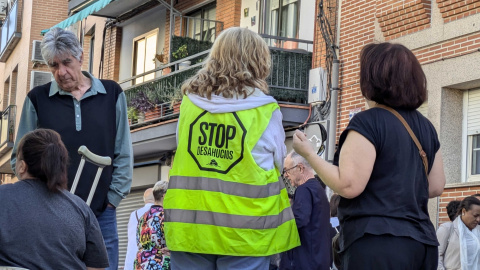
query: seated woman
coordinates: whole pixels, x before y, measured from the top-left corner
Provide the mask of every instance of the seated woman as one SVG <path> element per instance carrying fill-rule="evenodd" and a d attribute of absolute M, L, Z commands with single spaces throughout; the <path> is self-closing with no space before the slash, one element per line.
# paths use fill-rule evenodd
<path fill-rule="evenodd" d="M 159 181 L 153 186 L 154 205 L 139 219 L 137 230 L 137 241 L 138 249 L 137 256 L 134 263 L 134 269 L 138 270 L 149 269 L 162 269 L 166 270 L 170 269 L 170 254 L 166 246 L 165 237 L 163 227 L 164 215 L 163 202 L 168 186 L 168 181 Z"/>
<path fill-rule="evenodd" d="M 19 143 L 16 167 L 17 176 L 21 181 L 12 184 L 0 186 L 0 204 L 3 208 L 0 212 L 0 266 L 13 266 L 31 269 L 103 269 L 109 265 L 106 249 L 98 223 L 93 213 L 83 200 L 67 191 L 67 173 L 68 153 L 58 133 L 47 129 L 38 129 L 26 134 Z"/>
<path fill-rule="evenodd" d="M 480 222 L 480 201 L 474 196 L 469 196 L 462 201 L 457 212 L 457 216 L 453 222 L 442 224 L 436 233 L 440 244 L 439 249 L 439 259 L 438 270 L 468 269 L 471 270 L 480 270 L 480 230 L 477 226 Z"/>

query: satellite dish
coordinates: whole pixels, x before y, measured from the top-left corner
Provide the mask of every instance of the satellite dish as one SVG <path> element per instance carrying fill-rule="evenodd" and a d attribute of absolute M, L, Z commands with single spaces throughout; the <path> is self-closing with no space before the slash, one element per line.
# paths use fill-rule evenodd
<path fill-rule="evenodd" d="M 305 125 L 304 130 L 304 132 L 307 138 L 311 143 L 311 144 L 318 155 L 324 154 L 323 153 L 325 149 L 325 142 L 327 139 L 327 134 L 326 130 L 323 126 L 323 125 L 318 122 L 313 122 Z"/>

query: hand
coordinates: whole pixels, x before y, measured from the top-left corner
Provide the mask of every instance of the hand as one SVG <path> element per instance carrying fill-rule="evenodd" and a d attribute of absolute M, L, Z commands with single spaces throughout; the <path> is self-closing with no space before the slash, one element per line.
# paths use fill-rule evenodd
<path fill-rule="evenodd" d="M 165 255 L 170 256 L 170 252 L 168 248 L 169 247 L 166 247 L 161 249 L 161 253 Z"/>
<path fill-rule="evenodd" d="M 311 154 L 315 154 L 315 152 L 311 143 L 307 138 L 305 134 L 299 130 L 296 130 L 293 136 L 293 149 L 299 154 L 304 157 L 305 157 Z"/>
<path fill-rule="evenodd" d="M 107 207 L 111 208 L 115 208 L 113 209 L 117 208 L 113 205 L 114 204 L 108 203 Z"/>

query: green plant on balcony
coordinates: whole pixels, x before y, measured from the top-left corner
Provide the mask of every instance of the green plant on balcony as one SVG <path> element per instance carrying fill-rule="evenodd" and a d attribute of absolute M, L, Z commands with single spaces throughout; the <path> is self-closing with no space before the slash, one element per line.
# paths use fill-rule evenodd
<path fill-rule="evenodd" d="M 172 54 L 175 59 L 182 59 L 188 56 L 188 54 L 187 45 L 185 44 L 181 46 L 174 52 Z"/>
<path fill-rule="evenodd" d="M 129 120 L 130 118 L 130 120 L 132 124 L 138 120 L 138 110 L 134 107 L 130 107 L 130 105 L 127 109 L 127 115 Z"/>
<path fill-rule="evenodd" d="M 191 56 L 210 49 L 213 43 L 209 41 L 202 41 L 193 39 L 188 37 L 172 36 L 172 43 L 171 52 L 177 52 L 181 47 L 185 46 L 186 52 L 187 50 L 187 55 Z M 190 60 L 193 65 L 202 61 L 205 56 L 201 56 Z M 177 56 L 172 53 L 172 62 L 182 59 L 187 56 L 180 57 L 182 55 L 177 55 Z"/>

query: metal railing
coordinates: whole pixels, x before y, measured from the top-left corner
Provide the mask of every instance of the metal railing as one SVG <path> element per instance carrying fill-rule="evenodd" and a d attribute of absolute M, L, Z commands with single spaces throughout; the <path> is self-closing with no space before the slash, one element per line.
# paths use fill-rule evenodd
<path fill-rule="evenodd" d="M 12 50 L 9 45 L 12 44 L 13 38 L 19 38 L 19 33 L 17 33 L 18 11 L 18 0 L 12 6 L 1 28 L 0 43 L 0 55 L 4 63 L 5 59 L 4 60 L 5 51 L 8 49 Z"/>
<path fill-rule="evenodd" d="M 177 61 L 163 65 L 153 70 L 119 81 L 125 93 L 128 106 L 131 106 L 133 100 L 142 92 L 155 104 L 156 113 L 154 118 L 147 119 L 141 123 L 132 123 L 130 128 L 134 128 L 169 119 L 178 117 L 178 109 L 172 107 L 172 99 L 181 99 L 180 89 L 181 85 L 201 68 L 203 64 L 202 62 L 183 68 L 178 66 L 187 61 L 207 56 L 210 50 L 206 51 L 193 55 L 187 57 Z M 307 51 L 297 50 L 286 50 L 271 47 L 272 65 L 271 75 L 267 78 L 267 82 L 270 88 L 270 94 L 281 103 L 305 103 L 308 99 L 308 89 L 309 71 L 312 65 L 312 53 Z M 152 73 L 159 73 L 163 76 L 135 85 L 131 85 L 136 78 L 142 77 Z"/>
<path fill-rule="evenodd" d="M 7 109 L 2 112 L 2 116 L 0 122 L 0 147 L 2 147 L 6 144 L 15 142 L 14 141 L 16 110 L 16 105 L 11 105 L 7 107 Z"/>
<path fill-rule="evenodd" d="M 275 44 L 275 47 L 270 46 L 271 57 L 272 61 L 272 68 L 271 73 L 267 80 L 270 90 L 270 94 L 276 98 L 280 102 L 306 103 L 308 99 L 309 71 L 312 67 L 312 55 L 313 41 L 304 40 L 280 37 L 276 36 L 260 35 L 265 39 L 272 41 L 267 43 Z M 294 47 L 294 49 L 285 49 L 286 42 L 290 42 L 288 46 Z"/>
<path fill-rule="evenodd" d="M 220 33 L 223 29 L 224 24 L 222 21 L 212 20 L 195 17 L 191 17 L 174 14 L 174 18 L 175 26 L 177 26 L 177 18 L 179 21 L 179 36 L 184 37 L 189 37 L 196 40 L 207 41 L 213 42 L 218 33 Z M 176 31 L 173 32 L 176 33 Z"/>

